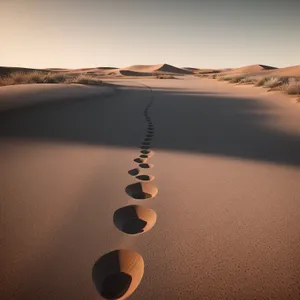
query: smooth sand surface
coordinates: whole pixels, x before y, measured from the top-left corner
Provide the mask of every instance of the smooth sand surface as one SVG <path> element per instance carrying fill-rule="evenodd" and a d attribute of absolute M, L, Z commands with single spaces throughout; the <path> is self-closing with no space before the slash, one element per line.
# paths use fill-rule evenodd
<path fill-rule="evenodd" d="M 98 86 L 92 86 L 77 84 L 22 84 L 20 85 L 15 85 L 5 86 L 0 88 L 0 111 L 4 111 L 9 109 L 21 107 L 36 104 L 48 102 L 59 101 L 69 99 L 73 100 L 80 99 L 87 97 L 98 96 L 103 96 L 111 94 L 114 92 L 114 87 L 106 85 Z"/>
<path fill-rule="evenodd" d="M 217 81 L 186 76 L 178 80 L 135 79 L 131 80 L 110 80 L 124 87 L 109 97 L 92 97 L 68 101 L 47 102 L 0 113 L 1 216 L 0 279 L 0 294 L 2 300 L 102 299 L 95 286 L 106 295 L 111 295 L 115 286 L 109 284 L 116 279 L 115 274 L 109 274 L 113 268 L 124 270 L 120 279 L 128 288 L 127 292 L 118 284 L 118 293 L 126 296 L 133 292 L 131 299 L 299 299 L 300 255 L 300 107 L 290 101 L 289 97 L 278 93 L 271 94 L 260 88 L 240 87 Z M 140 209 L 139 220 L 127 225 L 127 232 L 137 231 L 138 235 L 125 233 L 120 230 L 130 214 L 119 209 L 129 205 L 140 205 L 155 212 L 155 220 Z M 147 199 L 134 199 L 127 194 L 128 186 L 140 182 L 127 171 L 137 168 L 132 174 L 155 176 L 154 180 L 134 192 L 150 195 Z M 150 169 L 143 169 L 133 160 L 142 155 L 147 155 L 149 149 L 155 154 L 146 162 L 154 166 Z M 145 232 L 140 232 L 144 222 L 152 221 Z M 149 136 L 153 138 L 149 146 L 144 143 Z"/>

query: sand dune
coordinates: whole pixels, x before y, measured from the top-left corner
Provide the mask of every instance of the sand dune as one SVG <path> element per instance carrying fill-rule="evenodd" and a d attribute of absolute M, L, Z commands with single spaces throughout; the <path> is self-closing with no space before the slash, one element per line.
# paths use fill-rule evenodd
<path fill-rule="evenodd" d="M 258 64 L 256 65 L 251 65 L 238 68 L 235 68 L 229 71 L 222 72 L 221 76 L 222 75 L 235 75 L 242 74 L 259 73 L 265 71 L 274 70 L 278 68 L 270 66 Z"/>
<path fill-rule="evenodd" d="M 238 75 L 259 76 L 288 76 L 286 77 L 292 76 L 290 77 L 296 76 L 296 77 L 300 76 L 300 65 L 293 66 L 282 68 L 278 68 L 262 65 L 253 65 L 251 66 L 247 66 L 230 70 L 231 71 L 222 72 L 218 75 L 225 76 Z"/>
<path fill-rule="evenodd" d="M 176 67 L 171 65 L 165 64 L 159 64 L 157 65 L 135 65 L 123 68 L 121 69 L 124 70 L 128 70 L 138 72 L 150 73 L 157 72 L 162 72 L 180 74 L 190 74 L 193 72 L 179 68 Z"/>
<path fill-rule="evenodd" d="M 298 66 L 294 66 L 283 68 L 278 69 L 270 71 L 269 74 L 269 75 L 274 76 L 300 76 L 300 65 L 296 65 Z"/>

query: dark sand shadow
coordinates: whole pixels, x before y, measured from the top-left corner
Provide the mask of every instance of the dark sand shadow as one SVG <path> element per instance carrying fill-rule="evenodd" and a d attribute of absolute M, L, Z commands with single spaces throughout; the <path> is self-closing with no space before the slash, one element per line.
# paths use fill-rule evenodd
<path fill-rule="evenodd" d="M 273 105 L 251 98 L 234 98 L 222 95 L 216 95 L 205 93 L 182 93 L 178 90 L 153 90 L 155 100 L 149 112 L 155 128 L 155 137 L 154 144 L 155 148 L 233 157 L 271 162 L 279 164 L 300 165 L 300 136 L 274 130 L 264 124 L 276 117 Z M 139 147 L 140 129 L 146 129 L 144 124 L 143 111 L 149 100 L 149 91 L 144 89 L 130 89 L 118 93 L 113 97 L 105 99 L 92 98 L 73 101 L 66 101 L 40 104 L 0 113 L 0 138 L 16 138 L 101 145 L 107 145 L 119 147 Z M 154 129 L 147 129 L 148 134 L 152 134 Z M 141 149 L 150 149 L 146 145 Z"/>

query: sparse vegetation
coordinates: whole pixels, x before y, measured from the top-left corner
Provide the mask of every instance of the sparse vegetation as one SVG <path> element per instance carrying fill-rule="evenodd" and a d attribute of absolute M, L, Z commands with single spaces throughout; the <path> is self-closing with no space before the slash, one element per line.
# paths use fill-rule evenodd
<path fill-rule="evenodd" d="M 279 90 L 283 91 L 291 95 L 300 95 L 300 78 L 289 77 L 285 76 L 280 77 L 252 76 L 241 75 L 237 76 L 222 76 L 214 77 L 221 81 L 229 81 L 230 83 L 251 84 L 262 87 L 267 88 Z"/>
<path fill-rule="evenodd" d="M 156 78 L 161 79 L 176 79 L 173 75 L 165 74 L 160 74 L 156 76 Z"/>
<path fill-rule="evenodd" d="M 282 85 L 282 89 L 286 92 L 291 95 L 300 95 L 300 81 L 294 78 L 290 78 L 289 82 Z"/>
<path fill-rule="evenodd" d="M 21 84 L 47 83 L 61 83 L 70 84 L 74 83 L 83 84 L 91 84 L 95 85 L 100 84 L 103 82 L 95 76 L 85 74 L 75 75 L 64 73 L 48 72 L 44 72 L 34 71 L 32 72 L 15 72 L 3 77 L 0 77 L 0 86 L 12 85 Z"/>
<path fill-rule="evenodd" d="M 241 80 L 245 78 L 245 76 L 243 75 L 239 75 L 241 76 L 236 76 L 231 78 L 229 81 L 231 83 L 239 83 Z"/>
<path fill-rule="evenodd" d="M 269 79 L 266 77 L 261 77 L 259 78 L 258 78 L 257 82 L 256 80 L 255 86 L 264 86 L 265 82 Z"/>
<path fill-rule="evenodd" d="M 245 78 L 241 79 L 240 84 L 255 84 L 256 81 L 255 78 L 251 77 L 243 77 Z"/>

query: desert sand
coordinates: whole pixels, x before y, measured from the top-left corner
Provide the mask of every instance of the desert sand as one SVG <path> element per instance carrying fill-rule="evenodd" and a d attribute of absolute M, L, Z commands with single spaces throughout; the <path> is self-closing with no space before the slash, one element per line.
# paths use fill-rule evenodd
<path fill-rule="evenodd" d="M 300 257 L 300 183 L 300 109 L 288 96 L 277 93 L 267 93 L 263 88 L 238 87 L 214 80 L 184 75 L 176 80 L 165 80 L 141 78 L 129 79 L 107 79 L 108 83 L 115 84 L 117 88 L 108 96 L 100 94 L 76 97 L 62 97 L 61 101 L 43 101 L 43 96 L 31 106 L 21 106 L 0 112 L 1 218 L 1 241 L 0 296 L 4 300 L 102 299 L 100 293 L 107 298 L 114 297 L 136 299 L 299 299 Z M 30 101 L 30 90 L 23 95 L 24 101 Z"/>
<path fill-rule="evenodd" d="M 270 66 L 262 65 L 257 64 L 257 65 L 246 66 L 225 71 L 220 72 L 219 75 L 233 76 L 238 75 L 260 76 L 269 76 L 267 77 L 276 76 L 299 77 L 300 75 L 300 65 L 282 68 L 278 68 Z"/>
<path fill-rule="evenodd" d="M 258 76 L 269 76 L 267 77 L 276 76 L 300 77 L 300 65 L 292 66 L 283 68 L 279 68 L 260 64 L 245 66 L 237 68 L 215 69 L 207 69 L 188 67 L 184 67 L 180 68 L 175 66 L 163 63 L 165 64 L 149 65 L 135 65 L 121 68 L 117 67 L 100 67 L 90 68 L 68 69 L 57 68 L 35 69 L 26 68 L 4 67 L 0 67 L 0 76 L 5 76 L 10 73 L 19 72 L 25 72 L 25 73 L 34 71 L 43 72 L 48 72 L 63 73 L 69 75 L 76 75 L 85 74 L 99 77 L 100 78 L 128 78 L 141 77 L 156 78 L 157 75 L 166 74 L 177 76 L 190 75 L 209 75 L 216 74 L 222 76 L 237 76 L 241 75 Z"/>

